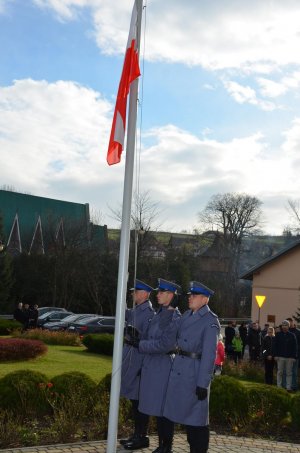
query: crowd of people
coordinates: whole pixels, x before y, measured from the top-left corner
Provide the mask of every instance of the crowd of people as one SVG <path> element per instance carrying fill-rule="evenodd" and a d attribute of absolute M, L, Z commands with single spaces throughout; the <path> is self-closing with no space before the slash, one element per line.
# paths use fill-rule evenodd
<path fill-rule="evenodd" d="M 31 328 L 36 328 L 37 326 L 39 312 L 38 314 L 38 305 L 30 305 L 26 303 L 24 304 L 20 302 L 15 310 L 13 315 L 15 320 L 22 324 L 22 331 L 25 331 Z"/>
<path fill-rule="evenodd" d="M 300 331 L 297 327 L 293 319 L 290 317 L 282 321 L 279 326 L 273 327 L 266 323 L 262 330 L 257 322 L 253 322 L 247 326 L 243 322 L 238 328 L 233 321 L 229 322 L 225 329 L 225 353 L 227 358 L 237 363 L 244 359 L 245 347 L 248 346 L 249 352 L 249 360 L 253 362 L 261 361 L 264 363 L 265 375 L 265 383 L 270 385 L 274 384 L 274 371 L 276 368 L 276 374 L 277 386 L 284 388 L 289 392 L 298 391 L 298 373 L 300 353 Z"/>
<path fill-rule="evenodd" d="M 152 453 L 172 453 L 174 426 L 177 423 L 185 426 L 191 453 L 207 453 L 209 443 L 209 404 L 210 384 L 213 376 L 217 345 L 220 332 L 220 325 L 217 317 L 207 306 L 213 291 L 200 282 L 191 281 L 188 296 L 189 309 L 181 315 L 177 307 L 181 287 L 175 283 L 159 278 L 156 290 L 159 309 L 155 313 L 149 299 L 152 288 L 138 279 L 132 289 L 134 308 L 126 310 L 126 320 L 128 328 L 125 338 L 122 367 L 121 396 L 128 398 L 131 402 L 134 416 L 134 431 L 129 438 L 119 440 L 125 450 L 138 450 L 149 446 L 148 428 L 149 416 L 156 416 L 158 438 L 158 445 Z"/>

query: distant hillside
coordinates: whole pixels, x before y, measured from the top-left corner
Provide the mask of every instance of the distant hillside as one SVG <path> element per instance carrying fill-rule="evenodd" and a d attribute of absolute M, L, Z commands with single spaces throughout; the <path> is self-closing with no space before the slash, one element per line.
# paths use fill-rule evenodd
<path fill-rule="evenodd" d="M 150 233 L 154 240 L 151 245 L 152 251 L 155 246 L 161 250 L 171 248 L 180 250 L 184 248 L 185 252 L 194 256 L 202 256 L 209 248 L 213 243 L 217 233 L 214 231 L 209 231 L 202 234 L 198 234 L 176 233 L 160 231 L 155 231 Z M 242 272 L 279 252 L 280 250 L 300 238 L 299 237 L 289 236 L 277 236 L 264 235 L 260 236 L 253 236 L 245 238 L 243 242 L 243 249 L 240 266 L 240 271 Z M 108 229 L 108 240 L 114 242 L 119 241 L 120 234 L 120 230 L 116 229 Z"/>

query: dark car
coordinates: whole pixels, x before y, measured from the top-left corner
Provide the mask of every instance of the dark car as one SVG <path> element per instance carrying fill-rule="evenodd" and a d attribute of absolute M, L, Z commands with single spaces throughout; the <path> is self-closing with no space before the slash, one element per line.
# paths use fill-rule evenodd
<path fill-rule="evenodd" d="M 78 322 L 80 320 L 87 318 L 95 317 L 99 315 L 87 314 L 72 314 L 61 320 L 56 322 L 48 322 L 42 326 L 44 327 L 42 328 L 52 331 L 62 331 L 67 329 L 71 324 L 72 323 Z"/>
<path fill-rule="evenodd" d="M 64 308 L 56 307 L 51 306 L 53 307 L 42 307 L 38 308 L 39 317 L 46 313 L 48 313 L 54 311 L 68 311 Z"/>
<path fill-rule="evenodd" d="M 114 333 L 115 327 L 115 317 L 97 316 L 98 317 L 87 318 L 72 324 L 68 327 L 67 331 L 77 333 L 80 335 L 84 335 L 92 333 Z"/>
<path fill-rule="evenodd" d="M 53 311 L 51 312 L 45 313 L 38 318 L 37 327 L 43 327 L 44 325 L 45 324 L 51 322 L 56 322 L 61 320 L 74 313 L 66 311 Z"/>

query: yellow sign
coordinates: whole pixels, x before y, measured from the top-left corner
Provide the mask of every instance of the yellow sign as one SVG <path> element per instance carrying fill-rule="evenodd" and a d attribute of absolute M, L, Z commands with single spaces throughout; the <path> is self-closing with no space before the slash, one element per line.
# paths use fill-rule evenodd
<path fill-rule="evenodd" d="M 262 295 L 257 295 L 255 296 L 256 300 L 256 301 L 258 305 L 260 309 L 261 308 L 265 301 L 266 300 L 266 296 Z"/>

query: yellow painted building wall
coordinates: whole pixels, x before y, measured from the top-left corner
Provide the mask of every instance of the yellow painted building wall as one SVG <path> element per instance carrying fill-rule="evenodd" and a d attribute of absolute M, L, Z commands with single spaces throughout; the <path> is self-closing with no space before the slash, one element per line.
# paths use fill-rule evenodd
<path fill-rule="evenodd" d="M 275 325 L 279 324 L 288 317 L 292 317 L 300 307 L 300 247 L 296 247 L 285 254 L 272 261 L 261 268 L 258 272 L 253 274 L 252 301 L 252 305 L 251 316 L 252 320 L 259 320 L 259 311 L 255 296 L 258 295 L 265 295 L 266 299 L 260 311 L 260 325 L 263 326 L 267 321 L 268 314 L 275 316 Z"/>

